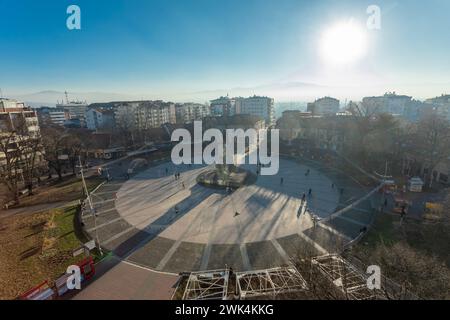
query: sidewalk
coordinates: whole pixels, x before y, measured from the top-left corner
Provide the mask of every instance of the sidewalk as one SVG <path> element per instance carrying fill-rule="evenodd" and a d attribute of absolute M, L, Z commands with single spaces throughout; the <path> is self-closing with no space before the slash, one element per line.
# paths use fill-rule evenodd
<path fill-rule="evenodd" d="M 68 202 L 66 201 L 55 202 L 51 203 L 41 204 L 31 206 L 23 207 L 8 209 L 9 210 L 0 209 L 0 218 L 4 218 L 9 217 L 13 215 L 20 214 L 32 214 L 45 211 L 52 209 L 61 208 L 70 206 L 78 204 L 78 200 Z"/>
<path fill-rule="evenodd" d="M 170 300 L 175 290 L 178 276 L 169 274 L 156 272 L 149 269 L 126 262 L 112 256 L 96 265 L 96 276 L 91 280 L 89 284 L 71 299 L 78 300 Z"/>

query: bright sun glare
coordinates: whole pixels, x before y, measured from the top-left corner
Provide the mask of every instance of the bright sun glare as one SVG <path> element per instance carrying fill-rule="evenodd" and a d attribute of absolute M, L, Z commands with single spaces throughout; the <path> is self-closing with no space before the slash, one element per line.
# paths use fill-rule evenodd
<path fill-rule="evenodd" d="M 363 57 L 367 50 L 367 36 L 364 28 L 353 21 L 349 21 L 333 25 L 323 33 L 320 45 L 320 51 L 321 55 L 326 62 L 335 65 L 346 65 L 354 63 Z"/>

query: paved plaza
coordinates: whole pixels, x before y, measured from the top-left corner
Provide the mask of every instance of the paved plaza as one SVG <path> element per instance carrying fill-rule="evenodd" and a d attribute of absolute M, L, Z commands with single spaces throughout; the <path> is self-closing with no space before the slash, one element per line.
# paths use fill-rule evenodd
<path fill-rule="evenodd" d="M 171 273 L 222 268 L 230 266 L 237 270 L 253 270 L 287 265 L 293 257 L 317 255 L 338 251 L 343 245 L 358 235 L 362 227 L 370 223 L 372 217 L 371 200 L 364 202 L 356 208 L 336 218 L 323 223 L 319 221 L 364 195 L 368 191 L 353 180 L 337 170 L 312 162 L 280 159 L 280 170 L 276 176 L 259 176 L 254 184 L 243 186 L 233 192 L 199 185 L 196 180 L 198 175 L 214 167 L 202 165 L 174 165 L 170 162 L 156 164 L 126 180 L 115 179 L 96 190 L 92 196 L 97 213 L 96 226 L 92 214 L 83 216 L 85 230 L 93 236 L 97 235 L 103 247 L 112 251 L 118 257 L 130 263 L 152 269 Z M 256 165 L 242 165 L 247 170 L 256 172 Z M 175 179 L 175 173 L 181 174 L 179 179 Z"/>

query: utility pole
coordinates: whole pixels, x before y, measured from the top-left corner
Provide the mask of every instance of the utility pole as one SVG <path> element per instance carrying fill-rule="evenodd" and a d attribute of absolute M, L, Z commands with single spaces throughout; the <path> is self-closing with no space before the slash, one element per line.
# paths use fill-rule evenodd
<path fill-rule="evenodd" d="M 103 256 L 103 253 L 100 244 L 97 228 L 96 213 L 92 203 L 92 201 L 88 191 L 84 176 L 84 170 L 81 161 L 81 156 L 79 156 L 79 164 L 83 187 L 88 201 L 90 211 L 93 216 L 94 221 L 95 235 L 97 245 L 101 256 Z"/>

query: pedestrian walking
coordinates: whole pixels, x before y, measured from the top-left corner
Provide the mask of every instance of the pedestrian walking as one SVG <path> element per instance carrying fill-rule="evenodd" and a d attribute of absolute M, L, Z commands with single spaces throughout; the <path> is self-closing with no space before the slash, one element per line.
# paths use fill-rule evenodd
<path fill-rule="evenodd" d="M 303 193 L 302 198 L 302 205 L 306 200 L 306 195 L 307 194 Z"/>
<path fill-rule="evenodd" d="M 284 180 L 282 176 L 280 180 L 280 185 L 283 185 Z"/>
<path fill-rule="evenodd" d="M 309 188 L 308 195 L 311 196 L 312 194 L 312 190 L 313 189 Z"/>

